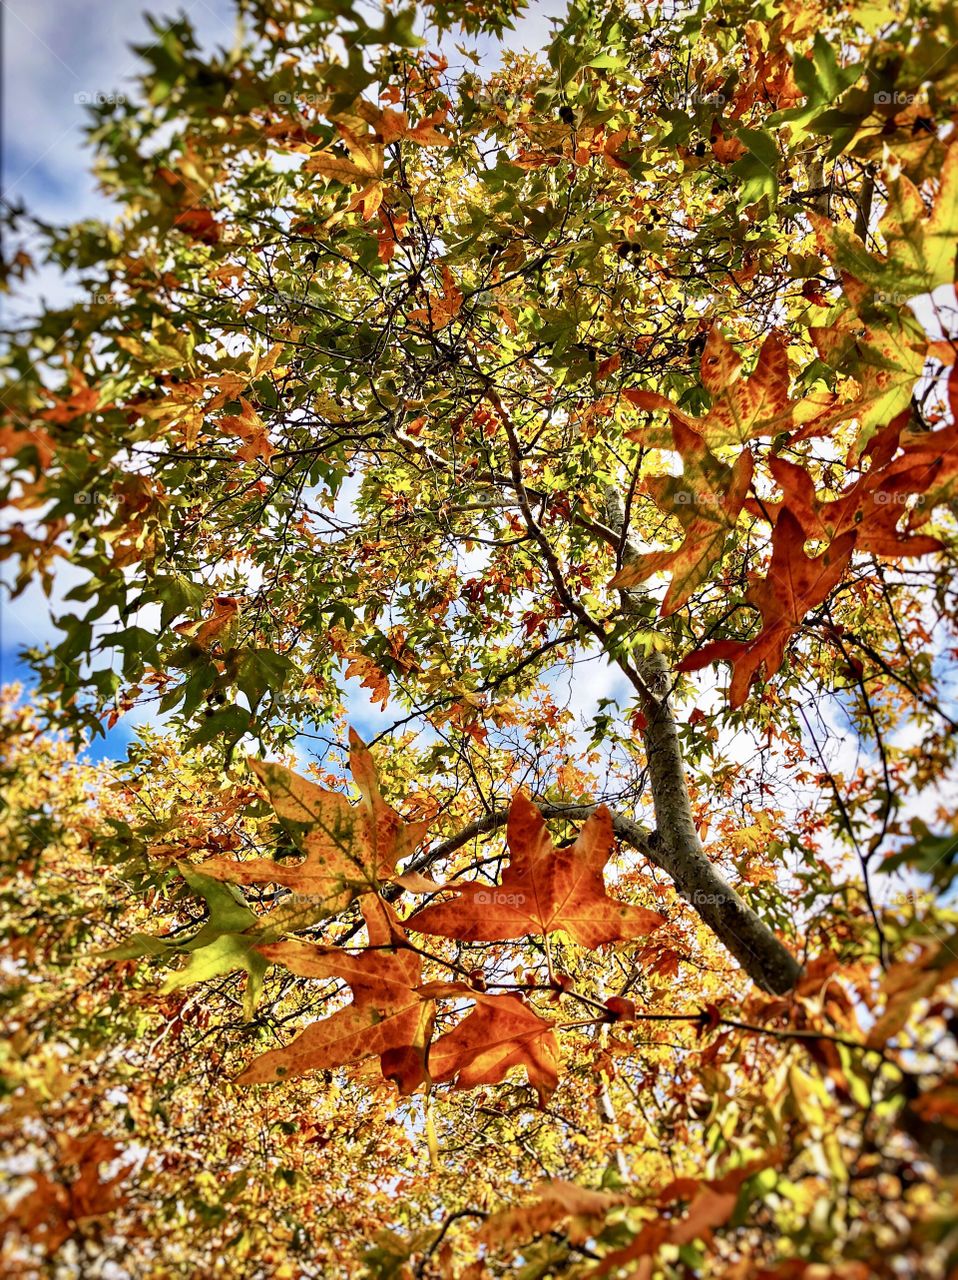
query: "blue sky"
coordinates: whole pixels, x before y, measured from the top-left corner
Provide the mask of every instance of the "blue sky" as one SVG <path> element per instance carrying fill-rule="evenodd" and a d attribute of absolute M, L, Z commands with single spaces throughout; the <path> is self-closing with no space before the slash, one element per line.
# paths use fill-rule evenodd
<path fill-rule="evenodd" d="M 128 91 L 137 61 L 129 46 L 148 42 L 150 35 L 140 5 L 122 0 L 41 0 L 5 0 L 4 187 L 8 197 L 21 197 L 32 210 L 57 221 L 104 213 L 108 207 L 96 192 L 83 143 L 84 95 Z M 233 32 L 232 6 L 225 0 L 188 0 L 176 7 L 190 17 L 205 45 L 230 43 Z"/>

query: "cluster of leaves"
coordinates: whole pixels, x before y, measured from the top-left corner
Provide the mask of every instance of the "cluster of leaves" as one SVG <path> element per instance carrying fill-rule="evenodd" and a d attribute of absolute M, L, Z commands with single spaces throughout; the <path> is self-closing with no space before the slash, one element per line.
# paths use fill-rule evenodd
<path fill-rule="evenodd" d="M 648 945 L 662 931 L 695 947 L 687 926 L 622 902 L 625 880 L 607 893 L 601 875 L 613 848 L 605 813 L 588 820 L 574 845 L 554 847 L 536 809 L 519 794 L 508 815 L 509 866 L 483 883 L 456 875 L 446 896 L 400 920 L 387 900 L 397 883 L 396 847 L 413 854 L 422 825 L 402 822 L 382 797 L 367 752 L 353 742 L 358 804 L 277 766 L 259 766 L 275 814 L 295 840 L 297 862 L 259 857 L 262 806 L 246 784 L 213 793 L 216 763 L 191 764 L 163 741 L 147 744 L 150 773 L 131 786 L 110 769 L 76 765 L 65 747 L 42 738 L 29 712 L 7 712 L 6 762 L 18 781 L 10 792 L 4 833 L 11 897 L 32 910 L 10 912 L 10 954 L 30 977 L 10 1008 L 4 1139 L 22 1156 L 7 1222 L 10 1265 L 27 1272 L 36 1252 L 82 1268 L 111 1259 L 139 1274 L 196 1273 L 226 1249 L 239 1275 L 268 1264 L 283 1275 L 480 1275 L 533 1266 L 533 1274 L 611 1275 L 659 1256 L 692 1266 L 725 1265 L 723 1238 L 758 1269 L 790 1234 L 819 1257 L 850 1244 L 838 1221 L 811 1221 L 815 1202 L 846 1203 L 851 1177 L 862 1269 L 883 1246 L 900 1258 L 924 1257 L 946 1229 L 902 1126 L 948 1144 L 948 1085 L 900 1111 L 905 1070 L 893 1046 L 954 974 L 951 945 L 925 937 L 922 951 L 890 972 L 872 1024 L 857 1001 L 876 1000 L 864 964 L 822 951 L 792 998 L 726 998 L 727 982 L 698 974 L 700 1009 Z M 144 808 L 171 840 L 144 847 L 131 835 Z M 170 862 L 190 848 L 250 848 L 250 855 Z M 135 955 L 174 965 L 161 995 Z M 610 943 L 628 979 L 605 997 Z M 345 932 L 334 945 L 309 940 L 329 916 Z M 31 815 L 42 805 L 52 826 L 38 849 Z M 160 913 L 171 921 L 160 939 L 134 931 Z M 888 916 L 912 949 L 924 932 Z M 238 1017 L 242 983 L 259 1007 Z M 406 877 L 416 893 L 433 892 L 421 871 Z M 165 889 L 140 896 L 161 865 Z M 701 963 L 716 964 L 715 945 L 701 940 Z M 902 1221 L 887 1221 L 886 1203 L 899 1202 Z M 253 908 L 230 885 L 246 885 Z"/>
<path fill-rule="evenodd" d="M 117 219 L 54 230 L 12 211 L 9 281 L 23 280 L 37 251 L 69 275 L 87 305 L 25 318 L 9 335 L 0 441 L 14 593 L 73 570 L 56 644 L 35 653 L 37 717 L 8 707 L 6 941 L 13 976 L 5 1128 L 28 1175 L 9 1203 L 12 1266 L 127 1264 L 136 1275 L 205 1274 L 223 1253 L 236 1274 L 399 1277 L 654 1275 L 931 1275 L 953 1266 L 955 920 L 931 893 L 951 886 L 954 817 L 940 795 L 956 769 L 954 577 L 958 378 L 950 324 L 958 239 L 958 21 L 949 5 L 726 0 L 693 8 L 571 4 L 539 54 L 489 53 L 520 12 L 512 1 L 383 9 L 378 28 L 352 3 L 249 2 L 234 49 L 206 55 L 186 19 L 154 26 L 138 94 L 94 108 L 90 137 Z M 770 945 L 797 956 L 793 992 L 753 990 L 711 930 L 731 907 L 761 913 Z M 161 717 L 117 765 L 93 770 L 70 752 L 135 709 Z M 368 696 L 376 756 L 351 735 L 352 804 L 334 754 L 359 690 Z M 321 756 L 308 777 L 261 759 L 313 745 Z M 877 882 L 906 868 L 906 899 L 882 906 Z"/>

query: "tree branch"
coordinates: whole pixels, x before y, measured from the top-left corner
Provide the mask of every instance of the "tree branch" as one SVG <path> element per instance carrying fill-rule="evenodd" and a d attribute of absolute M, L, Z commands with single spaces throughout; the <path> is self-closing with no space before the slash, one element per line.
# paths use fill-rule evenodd
<path fill-rule="evenodd" d="M 794 988 L 802 967 L 770 929 L 732 889 L 704 853 L 693 818 L 676 724 L 668 700 L 671 676 L 663 654 L 654 651 L 638 665 L 643 682 L 652 692 L 641 700 L 646 725 L 640 731 L 646 755 L 657 830 L 644 839 L 642 851 L 671 877 L 677 888 L 758 985 L 777 995 Z M 606 522 L 621 532 L 625 521 L 618 493 L 611 489 L 606 492 Z M 635 591 L 621 591 L 623 612 L 636 613 L 640 597 Z M 623 561 L 628 564 L 639 554 L 627 539 L 623 544 Z"/>

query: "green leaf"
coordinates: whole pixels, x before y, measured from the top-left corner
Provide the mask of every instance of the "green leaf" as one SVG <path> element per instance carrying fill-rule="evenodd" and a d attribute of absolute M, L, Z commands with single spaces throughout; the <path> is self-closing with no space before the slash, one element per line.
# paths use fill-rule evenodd
<path fill-rule="evenodd" d="M 195 933 L 187 937 L 170 938 L 137 933 L 124 943 L 97 953 L 98 958 L 119 961 L 149 956 L 171 958 L 184 954 L 191 957 L 184 968 L 170 975 L 162 989 L 166 992 L 238 969 L 246 970 L 248 980 L 244 1001 L 247 1018 L 253 1016 L 268 964 L 254 946 L 261 939 L 257 931 L 261 920 L 249 907 L 242 892 L 235 886 L 214 879 L 184 864 L 178 864 L 188 886 L 206 902 L 207 919 Z"/>
<path fill-rule="evenodd" d="M 237 705 L 222 707 L 206 718 L 190 736 L 185 744 L 188 749 L 203 744 L 223 736 L 231 746 L 251 730 L 250 715 L 246 709 Z"/>
<path fill-rule="evenodd" d="M 737 131 L 737 137 L 748 149 L 748 153 L 732 166 L 732 171 L 742 180 L 737 207 L 743 209 L 767 197 L 771 209 L 777 200 L 779 187 L 778 178 L 780 159 L 775 140 L 768 132 L 741 127 Z"/>
<path fill-rule="evenodd" d="M 255 940 L 238 934 L 223 934 L 207 944 L 192 951 L 187 965 L 169 976 L 161 990 L 165 993 L 241 969 L 245 970 L 248 976 L 244 999 L 244 1012 L 247 1019 L 253 1016 L 262 990 L 265 974 L 269 966 L 267 961 L 255 948 Z"/>

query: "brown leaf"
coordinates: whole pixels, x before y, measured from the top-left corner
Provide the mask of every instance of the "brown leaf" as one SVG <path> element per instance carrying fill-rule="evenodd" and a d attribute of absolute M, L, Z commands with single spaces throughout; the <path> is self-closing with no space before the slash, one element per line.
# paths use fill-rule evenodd
<path fill-rule="evenodd" d="M 761 632 L 751 641 L 720 640 L 706 645 L 690 654 L 677 665 L 680 671 L 692 671 L 719 660 L 732 661 L 733 673 L 730 689 L 730 704 L 734 709 L 743 703 L 753 680 L 762 668 L 767 679 L 781 667 L 787 642 L 801 626 L 807 613 L 825 600 L 841 579 L 850 560 L 855 543 L 855 533 L 847 533 L 836 539 L 818 557 L 807 557 L 804 551 L 805 536 L 795 516 L 786 508 L 777 519 L 773 539 L 772 559 L 766 576 L 752 581 L 745 599 L 761 611 L 763 622 Z"/>
<path fill-rule="evenodd" d="M 240 396 L 241 413 L 237 415 L 227 415 L 216 421 L 219 429 L 244 441 L 243 447 L 237 450 L 236 455 L 240 459 L 251 462 L 258 458 L 267 464 L 276 452 L 269 438 L 266 426 L 247 399 Z"/>
<path fill-rule="evenodd" d="M 437 332 L 452 322 L 459 313 L 463 304 L 463 294 L 456 284 L 449 267 L 442 266 L 443 293 L 439 295 L 430 291 L 428 307 L 411 310 L 408 317 L 409 320 L 433 332 Z"/>
<path fill-rule="evenodd" d="M 948 471 L 958 470 L 958 454 L 953 462 L 944 462 L 955 443 L 951 428 L 924 434 L 931 439 L 919 440 L 897 458 L 899 441 L 909 416 L 905 413 L 876 435 L 865 448 L 865 457 L 871 460 L 870 468 L 834 499 L 821 500 L 817 483 L 801 465 L 773 455 L 769 461 L 770 471 L 784 493 L 781 502 L 749 502 L 749 511 L 774 525 L 784 506 L 794 515 L 806 539 L 828 544 L 847 532 L 856 534 L 856 549 L 889 558 L 924 555 L 940 550 L 944 544 L 937 538 L 908 532 L 897 527 L 908 512 L 908 498 L 921 495 Z"/>
<path fill-rule="evenodd" d="M 195 644 L 204 649 L 209 649 L 213 642 L 221 638 L 237 620 L 240 610 L 240 601 L 234 596 L 216 596 L 209 617 L 199 625 L 195 622 L 188 622 L 179 624 L 173 628 L 176 632 L 190 636 Z"/>
<path fill-rule="evenodd" d="M 535 1199 L 525 1205 L 509 1208 L 493 1214 L 480 1229 L 477 1237 L 480 1242 L 495 1248 L 527 1241 L 551 1231 L 572 1219 L 563 1232 L 573 1243 L 581 1243 L 601 1230 L 610 1209 L 630 1202 L 630 1197 L 621 1193 L 594 1190 L 566 1181 L 556 1180 L 539 1184 L 534 1189 Z"/>
<path fill-rule="evenodd" d="M 467 1089 L 477 1085 L 500 1083 L 513 1066 L 522 1066 L 539 1097 L 540 1105 L 544 1105 L 558 1085 L 559 1051 L 552 1022 L 539 1017 L 520 997 L 513 995 L 492 996 L 475 993 L 476 1005 L 470 1014 L 451 1031 L 434 1042 L 429 1053 L 429 1073 L 434 1082 L 441 1083 L 455 1078 L 457 1089 Z"/>
<path fill-rule="evenodd" d="M 611 941 L 644 936 L 664 922 L 658 913 L 611 898 L 605 891 L 604 868 L 615 847 L 611 816 L 603 805 L 585 822 L 574 845 L 556 849 L 537 807 L 520 791 L 513 798 L 506 830 L 511 859 L 498 886 L 469 882 L 447 886 L 457 894 L 454 899 L 424 907 L 407 922 L 412 930 L 470 941 L 493 941 L 564 930 L 581 944 L 593 948 Z"/>
<path fill-rule="evenodd" d="M 219 241 L 222 229 L 210 210 L 200 207 L 181 210 L 176 216 L 173 223 L 174 227 L 188 235 L 193 239 L 209 244 L 214 244 Z"/>
<path fill-rule="evenodd" d="M 299 842 L 306 857 L 296 865 L 260 857 L 242 861 L 215 856 L 198 866 L 204 875 L 238 884 L 276 883 L 327 902 L 329 915 L 346 906 L 358 894 L 377 889 L 382 881 L 396 878 L 396 863 L 415 852 L 428 830 L 428 822 L 406 823 L 381 795 L 376 768 L 371 756 L 355 732 L 350 730 L 350 769 L 360 790 L 360 801 L 354 806 L 342 793 L 330 791 L 293 773 L 283 765 L 250 760 L 250 766 L 266 787 L 277 817 L 307 829 Z"/>
<path fill-rule="evenodd" d="M 344 185 L 368 185 L 372 179 L 378 179 L 382 173 L 382 166 L 363 160 L 358 163 L 329 151 L 319 151 L 307 159 L 303 167 L 306 172 L 316 173 L 328 180 L 336 181 Z"/>
<path fill-rule="evenodd" d="M 366 895 L 361 906 L 367 926 L 369 947 L 379 949 L 350 954 L 337 947 L 323 947 L 292 940 L 258 947 L 264 958 L 306 978 L 341 977 L 353 990 L 353 1002 L 326 1018 L 311 1024 L 287 1046 L 258 1056 L 237 1079 L 238 1084 L 254 1084 L 294 1078 L 315 1070 L 333 1068 L 379 1056 L 383 1076 L 396 1082 L 402 1094 L 412 1093 L 426 1079 L 425 1062 L 435 1007 L 415 990 L 421 980 L 421 962 L 417 953 L 401 947 L 406 937 L 390 906 L 377 896 Z"/>
<path fill-rule="evenodd" d="M 122 1152 L 117 1143 L 101 1134 L 94 1133 L 79 1137 L 64 1136 L 60 1142 L 60 1177 L 55 1181 L 43 1173 L 32 1174 L 34 1189 L 18 1199 L 5 1221 L 0 1221 L 0 1227 L 8 1232 L 15 1230 L 41 1246 L 48 1257 L 53 1255 L 83 1224 L 112 1213 L 124 1203 L 125 1197 L 119 1193 L 119 1185 L 129 1174 L 129 1168 L 123 1168 L 107 1179 L 101 1176 L 101 1165 L 110 1163 Z M 69 1176 L 70 1166 L 75 1166 L 75 1177 Z"/>

